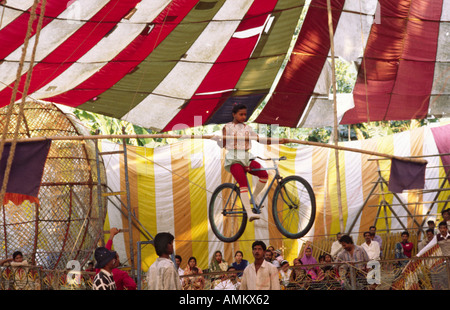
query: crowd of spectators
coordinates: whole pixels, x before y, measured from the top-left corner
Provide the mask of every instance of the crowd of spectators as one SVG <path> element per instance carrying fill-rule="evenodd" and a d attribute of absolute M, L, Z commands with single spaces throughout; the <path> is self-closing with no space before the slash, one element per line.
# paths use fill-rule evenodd
<path fill-rule="evenodd" d="M 338 290 L 343 289 L 375 289 L 376 285 L 369 285 L 367 278 L 370 268 L 368 262 L 383 260 L 383 240 L 376 234 L 376 229 L 373 225 L 369 230 L 363 233 L 364 241 L 357 245 L 350 235 L 338 233 L 329 251 L 323 250 L 317 259 L 313 256 L 313 248 L 311 244 L 307 244 L 298 256 L 290 262 L 283 257 L 282 251 L 271 246 L 266 247 L 263 241 L 256 241 L 252 246 L 252 258 L 244 258 L 243 251 L 236 251 L 232 262 L 226 262 L 221 251 L 216 251 L 211 257 L 208 268 L 204 270 L 198 266 L 196 257 L 189 257 L 183 269 L 181 266 L 184 259 L 179 255 L 175 255 L 173 247 L 174 237 L 168 233 L 158 234 L 153 241 L 158 257 L 149 269 L 146 278 L 148 289 L 210 290 L 231 290 L 248 289 L 249 285 L 259 285 L 256 283 L 271 283 L 269 289 L 293 289 L 297 290 L 316 289 Z M 97 248 L 95 252 L 96 265 L 92 264 L 84 271 L 92 271 L 93 275 L 93 290 L 136 290 L 136 282 L 127 273 L 119 268 L 119 258 L 117 253 L 112 250 L 112 240 L 119 230 L 112 227 L 110 237 L 105 247 Z M 410 235 L 407 230 L 401 233 L 401 239 L 394 246 L 395 265 L 401 270 L 406 266 L 414 254 L 421 256 L 436 245 L 440 246 L 444 256 L 450 256 L 450 235 L 447 228 L 450 223 L 450 211 L 444 210 L 442 214 L 444 220 L 436 227 L 434 221 L 428 221 L 428 228 L 422 238 L 415 244 L 410 241 Z M 16 252 L 13 258 L 0 261 L 0 265 L 13 266 L 24 263 L 22 253 Z M 261 274 L 265 275 L 266 279 L 261 279 Z M 252 277 L 251 281 L 243 279 Z M 264 271 L 257 273 L 258 268 Z"/>

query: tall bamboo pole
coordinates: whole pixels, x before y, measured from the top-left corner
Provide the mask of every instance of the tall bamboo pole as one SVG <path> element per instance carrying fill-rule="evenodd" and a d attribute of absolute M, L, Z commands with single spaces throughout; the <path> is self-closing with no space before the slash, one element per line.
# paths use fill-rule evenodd
<path fill-rule="evenodd" d="M 168 139 L 214 139 L 218 137 L 214 135 L 185 135 L 177 134 L 179 135 L 165 134 L 129 134 L 125 135 L 117 134 L 110 134 L 108 135 L 89 135 L 67 136 L 55 136 L 41 137 L 19 138 L 15 141 L 20 142 L 28 142 L 50 140 L 54 141 L 63 140 L 79 140 L 112 139 L 155 139 L 159 138 Z M 403 157 L 385 153 L 353 148 L 331 144 L 293 139 L 267 138 L 259 138 L 263 142 L 272 143 L 281 143 L 280 140 L 284 143 L 292 143 L 319 147 L 330 148 L 339 150 L 359 153 L 390 159 L 394 159 L 422 164 L 428 164 L 427 160 L 421 158 L 411 157 Z M 218 136 L 221 138 L 242 140 L 240 139 L 257 140 L 258 138 L 254 137 L 246 137 L 248 138 L 229 136 Z M 12 139 L 5 139 L 4 142 L 7 143 L 12 141 Z"/>
<path fill-rule="evenodd" d="M 334 39 L 334 30 L 333 25 L 331 4 L 331 0 L 327 0 L 328 21 L 330 42 L 331 54 L 332 81 L 333 90 L 334 124 L 333 136 L 334 140 L 334 145 L 338 146 L 339 135 L 338 132 L 337 106 L 337 89 L 335 71 L 335 62 Z M 342 205 L 341 194 L 340 169 L 339 160 L 339 150 L 335 148 L 336 175 L 338 203 L 340 227 L 340 231 L 343 232 L 345 228 L 344 226 Z"/>

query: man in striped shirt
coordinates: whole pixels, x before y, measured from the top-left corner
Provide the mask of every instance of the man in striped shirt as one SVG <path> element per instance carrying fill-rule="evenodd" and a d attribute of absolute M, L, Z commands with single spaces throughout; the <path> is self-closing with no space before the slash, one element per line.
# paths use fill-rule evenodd
<path fill-rule="evenodd" d="M 366 277 L 366 273 L 367 269 L 366 265 L 369 260 L 367 252 L 360 246 L 354 244 L 352 238 L 348 235 L 343 235 L 340 240 L 341 244 L 344 249 L 337 257 L 338 262 L 352 263 L 350 264 L 342 264 L 339 268 L 339 275 L 342 282 L 341 282 L 344 287 L 354 284 L 360 289 L 367 285 Z M 351 274 L 355 271 L 355 276 L 356 282 L 351 283 Z"/>
<path fill-rule="evenodd" d="M 93 290 L 116 290 L 116 285 L 113 278 L 112 271 L 115 266 L 116 260 L 116 251 L 111 251 L 104 247 L 100 247 L 95 250 L 95 258 L 97 263 L 95 267 L 100 270 L 96 275 L 93 281 Z"/>

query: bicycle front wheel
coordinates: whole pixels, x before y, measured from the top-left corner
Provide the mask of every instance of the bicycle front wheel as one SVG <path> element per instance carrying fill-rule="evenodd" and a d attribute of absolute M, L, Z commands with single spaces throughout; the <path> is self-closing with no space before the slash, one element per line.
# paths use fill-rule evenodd
<path fill-rule="evenodd" d="M 316 211 L 316 205 L 315 196 L 312 188 L 306 180 L 298 176 L 289 176 L 282 180 L 275 190 L 272 204 L 272 208 L 274 221 L 277 227 L 282 234 L 287 237 L 293 239 L 301 238 L 308 233 L 314 223 Z"/>
<path fill-rule="evenodd" d="M 239 187 L 231 183 L 225 183 L 218 186 L 213 193 L 211 199 L 209 207 L 209 219 L 212 230 L 219 240 L 226 242 L 234 242 L 242 235 L 246 227 L 247 221 L 247 215 L 243 208 L 240 198 L 240 194 Z"/>

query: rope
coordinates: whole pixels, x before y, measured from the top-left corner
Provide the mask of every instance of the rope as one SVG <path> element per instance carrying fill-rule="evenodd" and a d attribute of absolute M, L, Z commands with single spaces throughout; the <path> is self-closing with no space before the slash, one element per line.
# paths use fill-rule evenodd
<path fill-rule="evenodd" d="M 33 47 L 29 68 L 26 77 L 24 88 L 24 95 L 20 104 L 19 105 L 19 112 L 8 158 L 2 186 L 0 194 L 0 201 L 2 204 L 3 217 L 6 219 L 4 202 L 4 198 L 6 191 L 12 164 L 14 157 L 18 139 L 18 134 L 21 122 L 24 115 L 23 113 L 25 102 L 25 98 L 30 84 L 33 65 L 40 32 L 42 26 L 46 3 L 46 0 L 43 0 L 35 36 L 35 43 Z M 19 66 L 17 71 L 16 80 L 13 93 L 10 102 L 6 119 L 6 123 L 4 127 L 0 144 L 0 161 L 3 154 L 6 139 L 5 139 L 10 122 L 15 100 L 20 82 L 23 67 L 31 34 L 33 23 L 36 18 L 36 9 L 38 4 L 38 0 L 35 0 L 32 7 L 28 23 L 28 27 Z M 4 234 L 6 237 L 6 225 L 4 225 Z"/>

